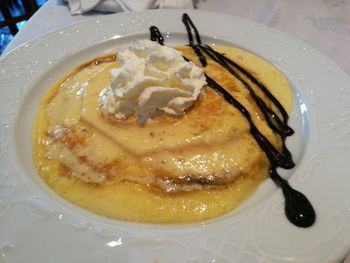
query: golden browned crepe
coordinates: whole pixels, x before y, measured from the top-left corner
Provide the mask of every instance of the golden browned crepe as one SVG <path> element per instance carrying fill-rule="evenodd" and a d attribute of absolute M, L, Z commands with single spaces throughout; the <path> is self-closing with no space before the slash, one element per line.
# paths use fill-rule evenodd
<path fill-rule="evenodd" d="M 159 116 L 142 126 L 137 124 L 134 117 L 123 120 L 117 120 L 102 113 L 98 103 L 98 95 L 108 84 L 110 80 L 109 69 L 118 66 L 113 55 L 99 58 L 78 67 L 60 80 L 45 94 L 40 105 L 33 131 L 33 158 L 39 173 L 56 192 L 71 202 L 102 215 L 118 219 L 135 221 L 171 223 L 200 221 L 220 215 L 235 207 L 254 190 L 261 181 L 267 177 L 268 161 L 265 155 L 249 132 L 249 125 L 241 113 L 210 88 L 206 87 L 204 93 L 182 117 L 166 116 Z M 263 134 L 278 148 L 281 143 L 280 138 L 269 129 L 262 114 L 258 109 L 246 89 L 229 73 L 215 62 L 208 60 L 209 64 L 204 69 L 205 73 L 214 79 L 246 107 L 251 114 L 256 125 Z M 264 75 L 261 81 L 272 87 L 282 87 L 285 92 L 289 90 L 287 81 L 279 72 L 263 60 L 242 50 L 222 47 L 222 51 L 235 58 L 258 77 Z M 191 48 L 187 47 L 179 47 L 185 56 L 199 65 Z M 286 107 L 290 107 L 290 98 L 280 91 L 286 98 L 281 101 Z"/>

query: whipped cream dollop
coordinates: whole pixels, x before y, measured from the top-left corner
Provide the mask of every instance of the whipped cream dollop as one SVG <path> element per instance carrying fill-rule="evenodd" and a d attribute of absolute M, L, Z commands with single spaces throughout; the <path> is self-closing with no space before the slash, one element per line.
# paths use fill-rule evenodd
<path fill-rule="evenodd" d="M 124 119 L 133 114 L 136 114 L 137 120 L 141 124 L 147 122 L 148 119 L 163 113 L 179 116 L 184 115 L 187 108 L 191 106 L 201 93 L 206 82 L 203 70 L 192 62 L 188 62 L 183 58 L 182 53 L 172 48 L 160 45 L 156 42 L 148 40 L 141 40 L 135 42 L 117 53 L 117 59 L 119 67 L 115 68 L 110 71 L 111 77 L 110 85 L 100 93 L 100 105 L 105 114 L 111 115 L 118 119 Z"/>

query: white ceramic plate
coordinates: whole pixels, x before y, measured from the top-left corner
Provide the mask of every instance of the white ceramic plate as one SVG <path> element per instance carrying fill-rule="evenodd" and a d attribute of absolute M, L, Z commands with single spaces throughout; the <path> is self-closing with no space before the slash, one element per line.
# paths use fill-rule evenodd
<path fill-rule="evenodd" d="M 83 61 L 97 55 L 109 52 L 134 39 L 149 38 L 149 26 L 156 25 L 164 33 L 166 44 L 187 44 L 187 37 L 181 20 L 182 10 L 159 10 L 136 13 L 128 13 L 106 16 L 97 20 L 92 20 L 43 36 L 16 49 L 1 60 L 0 79 L 0 262 L 153 262 L 157 259 L 160 263 L 167 262 L 327 262 L 340 260 L 350 248 L 350 178 L 347 166 L 350 154 L 350 79 L 331 61 L 307 45 L 280 32 L 242 19 L 221 14 L 193 11 L 188 12 L 203 37 L 203 42 L 210 44 L 218 43 L 242 47 L 265 58 L 287 75 L 293 89 L 294 107 L 291 117 L 291 124 L 297 132 L 287 142 L 297 162 L 296 168 L 289 172 L 281 171 L 283 175 L 289 177 L 291 185 L 305 193 L 313 204 L 317 213 L 317 222 L 312 228 L 303 229 L 293 226 L 285 217 L 283 207 L 284 201 L 281 191 L 268 179 L 259 189 L 256 194 L 237 210 L 211 221 L 200 224 L 177 226 L 152 225 L 122 222 L 101 217 L 74 206 L 54 194 L 36 174 L 31 159 L 31 126 L 38 102 L 44 91 L 60 76 Z"/>

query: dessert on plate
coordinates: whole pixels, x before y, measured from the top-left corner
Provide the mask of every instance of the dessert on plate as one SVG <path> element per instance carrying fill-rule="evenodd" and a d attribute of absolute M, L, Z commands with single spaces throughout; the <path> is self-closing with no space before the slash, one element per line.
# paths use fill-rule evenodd
<path fill-rule="evenodd" d="M 269 161 L 264 152 L 250 133 L 250 126 L 241 112 L 228 103 L 216 92 L 208 87 L 207 76 L 214 80 L 222 86 L 248 110 L 255 125 L 277 150 L 282 148 L 282 138 L 269 127 L 265 117 L 244 85 L 221 65 L 204 52 L 207 63 L 203 66 L 194 49 L 188 46 L 167 47 L 153 41 L 141 40 L 132 43 L 115 54 L 108 54 L 84 63 L 74 69 L 48 89 L 41 101 L 33 129 L 33 159 L 39 173 L 49 186 L 60 195 L 75 204 L 101 215 L 117 219 L 142 222 L 165 223 L 196 222 L 219 216 L 233 209 L 249 196 L 268 175 Z M 291 106 L 290 88 L 284 76 L 270 64 L 255 55 L 241 49 L 232 47 L 214 46 L 215 50 L 237 61 L 270 88 L 288 110 Z M 264 94 L 254 86 L 255 91 L 272 109 Z M 247 82 L 252 81 L 241 75 Z"/>
<path fill-rule="evenodd" d="M 292 188 L 287 181 L 278 174 L 277 168 L 291 169 L 295 166 L 292 156 L 285 144 L 286 138 L 295 132 L 288 124 L 288 112 L 291 107 L 291 93 L 288 82 L 282 74 L 267 62 L 255 55 L 239 48 L 203 45 L 197 29 L 188 15 L 183 13 L 182 19 L 188 35 L 189 46 L 164 47 L 164 39 L 157 26 L 150 27 L 150 40 L 138 40 L 120 49 L 114 54 L 107 54 L 86 62 L 69 72 L 48 89 L 41 101 L 33 128 L 33 159 L 38 172 L 50 187 L 60 195 L 75 204 L 101 215 L 120 220 L 155 223 L 173 223 L 198 222 L 219 216 L 235 208 L 254 191 L 261 182 L 269 176 L 282 190 L 285 198 L 285 214 L 289 221 L 299 227 L 309 227 L 316 221 L 315 211 L 305 195 Z"/>

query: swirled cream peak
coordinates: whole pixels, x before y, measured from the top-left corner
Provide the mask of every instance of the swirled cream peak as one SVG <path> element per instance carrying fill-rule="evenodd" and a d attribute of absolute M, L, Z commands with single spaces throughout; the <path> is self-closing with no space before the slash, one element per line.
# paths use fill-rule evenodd
<path fill-rule="evenodd" d="M 191 106 L 201 93 L 203 88 L 206 83 L 203 70 L 191 62 L 187 62 L 183 57 L 181 52 L 169 47 L 163 46 L 155 42 L 147 40 L 140 40 L 132 44 L 118 53 L 117 58 L 120 67 L 115 68 L 110 71 L 111 77 L 110 86 L 103 90 L 100 95 L 100 104 L 103 111 L 109 115 L 111 115 L 118 119 L 122 119 L 126 118 L 130 115 L 135 114 L 139 123 L 144 123 L 151 117 L 164 113 L 179 116 L 184 115 L 187 108 Z"/>

